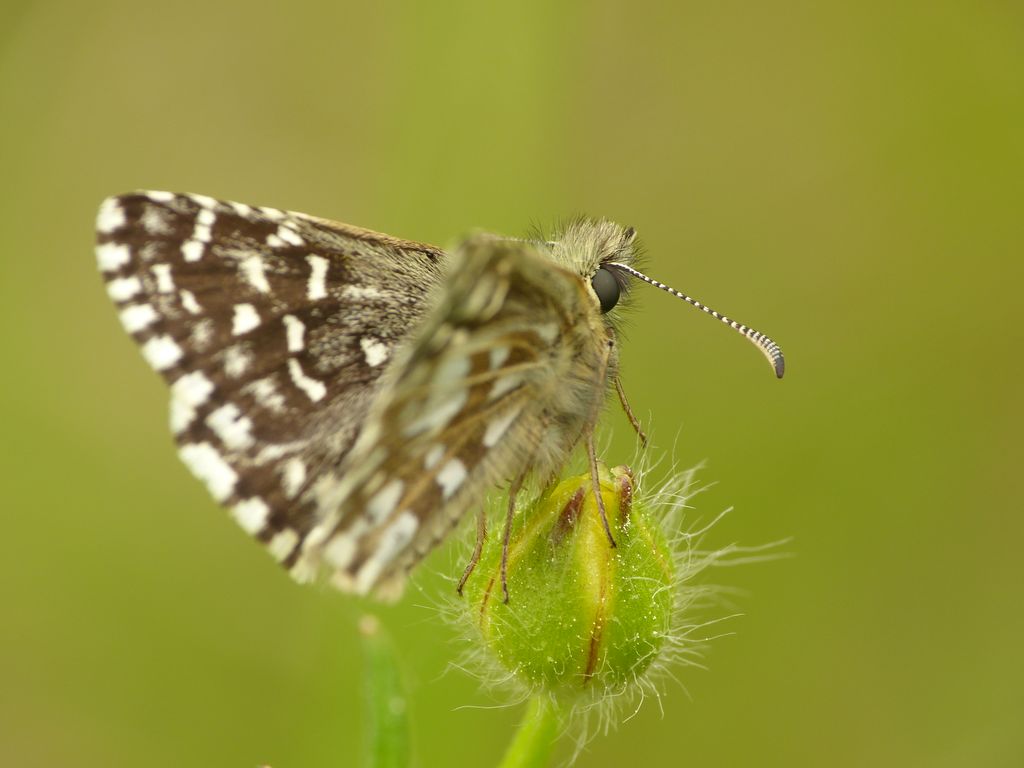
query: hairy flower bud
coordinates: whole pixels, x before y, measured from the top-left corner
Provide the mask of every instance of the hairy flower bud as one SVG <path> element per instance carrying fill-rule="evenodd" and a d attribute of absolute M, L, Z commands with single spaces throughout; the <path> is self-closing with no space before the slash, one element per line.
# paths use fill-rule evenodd
<path fill-rule="evenodd" d="M 616 545 L 612 546 L 600 515 L 589 473 L 566 479 L 534 501 L 517 515 L 509 545 L 507 574 L 510 602 L 504 603 L 501 582 L 502 536 L 490 536 L 464 592 L 471 617 L 491 655 L 531 689 L 562 698 L 588 693 L 602 695 L 617 691 L 639 679 L 664 648 L 671 630 L 676 596 L 676 568 L 671 550 L 651 513 L 634 498 L 634 476 L 625 465 L 609 469 L 601 466 L 599 475 L 609 528 Z"/>

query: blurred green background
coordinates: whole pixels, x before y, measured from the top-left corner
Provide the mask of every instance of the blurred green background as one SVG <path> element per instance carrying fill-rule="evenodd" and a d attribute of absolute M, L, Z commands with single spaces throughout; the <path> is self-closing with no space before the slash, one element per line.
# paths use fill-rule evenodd
<path fill-rule="evenodd" d="M 774 336 L 788 353 L 787 379 L 774 381 L 763 359 L 730 332 L 657 290 L 640 289 L 622 365 L 632 403 L 683 467 L 707 459 L 700 515 L 735 506 L 711 541 L 758 543 L 792 535 L 791 559 L 712 573 L 712 580 L 744 590 L 730 636 L 713 643 L 706 670 L 681 669 L 662 699 L 582 755 L 584 767 L 660 759 L 687 765 L 1024 765 L 1024 597 L 1020 293 L 1024 276 L 1024 6 L 1000 2 L 801 2 L 245 3 L 5 2 L 0 9 L 0 326 L 4 551 L 0 564 L 0 764 L 14 766 L 351 766 L 361 752 L 360 655 L 353 625 L 368 605 L 319 588 L 299 588 L 221 512 L 175 457 L 166 424 L 166 391 L 121 329 L 96 272 L 91 239 L 96 206 L 104 196 L 137 188 L 183 190 L 313 213 L 440 245 L 477 226 L 511 234 L 579 212 L 610 217 L 640 230 L 651 274 Z M 462 558 L 450 548 L 431 559 L 401 605 L 377 610 L 398 643 L 409 687 L 420 766 L 495 764 L 522 712 L 449 665 L 463 651 L 460 636 L 434 610 Z M 610 461 L 629 461 L 634 451 L 628 423 L 610 407 Z"/>

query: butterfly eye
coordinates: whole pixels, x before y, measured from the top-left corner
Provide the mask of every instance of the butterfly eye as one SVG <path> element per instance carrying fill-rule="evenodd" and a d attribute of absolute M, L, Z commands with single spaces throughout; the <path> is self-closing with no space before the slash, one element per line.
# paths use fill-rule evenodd
<path fill-rule="evenodd" d="M 620 296 L 620 286 L 618 281 L 610 270 L 602 267 L 597 270 L 591 281 L 592 287 L 599 300 L 602 314 L 606 313 L 615 307 Z"/>

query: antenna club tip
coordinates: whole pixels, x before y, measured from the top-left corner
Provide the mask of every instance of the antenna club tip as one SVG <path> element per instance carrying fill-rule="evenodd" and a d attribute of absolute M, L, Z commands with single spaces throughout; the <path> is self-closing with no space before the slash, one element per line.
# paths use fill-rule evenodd
<path fill-rule="evenodd" d="M 784 359 L 780 357 L 779 359 L 775 361 L 774 366 L 775 372 L 777 379 L 782 379 L 784 375 L 785 371 L 785 363 Z"/>

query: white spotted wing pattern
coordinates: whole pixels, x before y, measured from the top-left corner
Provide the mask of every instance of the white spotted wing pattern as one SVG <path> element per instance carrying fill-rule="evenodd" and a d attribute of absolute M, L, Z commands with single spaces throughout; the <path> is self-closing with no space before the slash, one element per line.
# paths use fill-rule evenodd
<path fill-rule="evenodd" d="M 246 531 L 264 543 L 273 556 L 302 581 L 327 570 L 339 588 L 359 593 L 396 594 L 409 571 L 491 487 L 533 471 L 543 477 L 559 469 L 592 425 L 617 364 L 613 330 L 589 281 L 604 262 L 633 263 L 633 232 L 606 221 L 575 221 L 556 242 L 525 242 L 480 235 L 469 239 L 453 252 L 301 214 L 168 192 L 142 192 L 106 199 L 97 218 L 97 262 L 124 327 L 171 388 L 170 423 L 183 461 Z"/>

